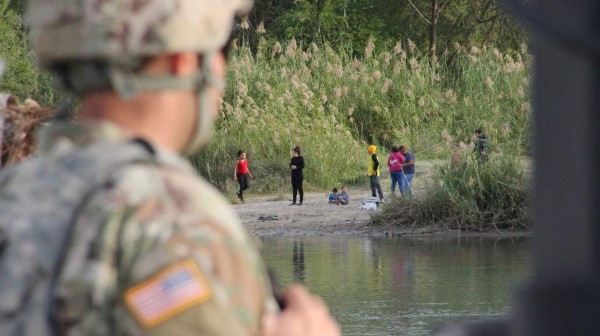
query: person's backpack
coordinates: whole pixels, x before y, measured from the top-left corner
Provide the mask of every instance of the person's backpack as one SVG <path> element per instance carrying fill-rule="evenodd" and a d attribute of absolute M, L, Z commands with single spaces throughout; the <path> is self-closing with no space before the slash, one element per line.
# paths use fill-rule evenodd
<path fill-rule="evenodd" d="M 62 156 L 48 158 L 38 157 L 22 164 L 16 169 L 9 169 L 0 176 L 0 335 L 7 336 L 19 335 L 40 336 L 56 334 L 55 326 L 52 322 L 53 302 L 52 288 L 63 261 L 73 227 L 81 210 L 97 188 L 102 187 L 119 168 L 136 163 L 153 162 L 153 150 L 146 142 L 137 140 L 127 143 L 122 142 L 94 145 L 79 152 L 68 151 Z"/>

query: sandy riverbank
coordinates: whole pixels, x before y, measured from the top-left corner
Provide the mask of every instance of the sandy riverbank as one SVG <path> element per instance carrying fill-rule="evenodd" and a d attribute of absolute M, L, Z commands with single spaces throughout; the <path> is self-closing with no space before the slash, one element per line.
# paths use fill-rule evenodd
<path fill-rule="evenodd" d="M 291 205 L 289 200 L 278 200 L 273 196 L 263 196 L 247 198 L 246 203 L 233 205 L 236 211 L 240 217 L 244 226 L 253 234 L 261 236 L 318 235 L 368 235 L 374 232 L 364 224 L 370 219 L 370 212 L 359 209 L 360 200 L 370 196 L 370 191 L 364 190 L 351 190 L 351 203 L 347 205 L 328 204 L 327 193 L 306 193 L 303 206 Z"/>
<path fill-rule="evenodd" d="M 286 195 L 283 200 L 274 195 L 253 196 L 251 192 L 247 195 L 245 203 L 233 204 L 234 209 L 249 232 L 258 236 L 310 236 L 321 235 L 340 236 L 344 235 L 363 236 L 386 236 L 429 235 L 452 236 L 470 236 L 470 235 L 499 237 L 504 236 L 521 236 L 530 234 L 526 232 L 475 232 L 441 231 L 436 227 L 415 228 L 381 227 L 369 225 L 371 215 L 376 211 L 366 211 L 359 208 L 362 200 L 371 196 L 370 190 L 367 185 L 350 187 L 351 203 L 347 205 L 341 205 L 329 204 L 327 199 L 328 191 L 306 193 L 303 206 L 290 205 L 291 195 Z M 421 161 L 413 189 L 417 195 L 424 193 L 425 185 L 431 178 L 433 163 Z M 384 172 L 382 176 L 381 183 L 386 198 L 390 199 L 389 174 Z"/>
<path fill-rule="evenodd" d="M 303 206 L 291 205 L 289 200 L 278 200 L 273 196 L 262 196 L 250 198 L 244 203 L 234 205 L 234 209 L 249 232 L 257 236 L 414 236 L 476 236 L 483 237 L 487 236 L 496 238 L 508 236 L 529 236 L 529 232 L 502 232 L 498 231 L 488 232 L 441 231 L 435 226 L 415 229 L 394 227 L 381 227 L 369 225 L 369 220 L 373 211 L 365 211 L 359 208 L 360 204 L 359 200 L 370 197 L 370 190 L 360 189 L 355 191 L 353 202 L 347 206 L 328 204 L 326 193 L 306 193 Z"/>
<path fill-rule="evenodd" d="M 273 195 L 263 196 L 255 196 L 250 192 L 246 198 L 246 203 L 233 203 L 235 210 L 241 219 L 244 226 L 252 233 L 259 236 L 287 236 L 310 235 L 371 235 L 376 236 L 389 234 L 400 235 L 425 231 L 411 232 L 397 228 L 385 228 L 368 226 L 368 222 L 373 211 L 366 211 L 359 208 L 362 200 L 371 196 L 370 187 L 366 184 L 362 186 L 353 186 L 348 189 L 352 201 L 347 205 L 341 205 L 329 204 L 327 199 L 328 191 L 306 193 L 303 206 L 290 206 L 291 192 L 282 200 Z M 418 173 L 413 188 L 417 194 L 424 191 L 424 183 L 431 178 L 433 162 L 419 162 L 418 167 Z M 386 198 L 391 197 L 389 173 L 383 170 L 380 181 Z"/>

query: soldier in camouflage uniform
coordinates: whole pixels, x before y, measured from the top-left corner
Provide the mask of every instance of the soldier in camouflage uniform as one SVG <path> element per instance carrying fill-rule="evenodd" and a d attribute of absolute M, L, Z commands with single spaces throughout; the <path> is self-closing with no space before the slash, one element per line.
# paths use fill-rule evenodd
<path fill-rule="evenodd" d="M 5 171 L 0 178 L 0 241 L 5 247 L 0 264 L 0 335 L 268 335 L 339 335 L 339 329 L 321 300 L 300 287 L 293 287 L 284 293 L 285 309 L 278 309 L 258 250 L 223 197 L 198 175 L 178 153 L 196 151 L 209 137 L 224 82 L 225 61 L 221 49 L 230 35 L 234 14 L 250 10 L 249 0 L 30 0 L 26 18 L 31 27 L 34 50 L 41 65 L 51 70 L 66 90 L 82 99 L 78 122 L 56 122 L 42 132 L 38 157 Z"/>

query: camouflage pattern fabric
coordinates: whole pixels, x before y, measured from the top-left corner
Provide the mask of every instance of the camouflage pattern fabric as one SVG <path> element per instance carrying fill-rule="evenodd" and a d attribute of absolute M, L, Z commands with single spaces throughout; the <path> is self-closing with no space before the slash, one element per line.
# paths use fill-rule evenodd
<path fill-rule="evenodd" d="M 33 47 L 41 64 L 46 65 L 67 60 L 111 59 L 116 63 L 128 60 L 132 57 L 136 57 L 183 51 L 203 53 L 219 50 L 225 43 L 231 33 L 234 15 L 246 13 L 251 9 L 252 0 L 91 0 L 30 0 L 26 18 L 31 30 Z"/>
<path fill-rule="evenodd" d="M 157 150 L 154 164 L 133 164 L 110 173 L 110 179 L 94 192 L 77 214 L 77 219 L 55 287 L 55 309 L 52 313 L 58 323 L 61 335 L 259 335 L 262 314 L 277 311 L 266 272 L 254 241 L 243 228 L 224 198 L 207 182 L 198 177 L 192 167 L 175 153 Z M 112 124 L 104 124 L 56 125 L 47 128 L 40 142 L 41 156 L 33 162 L 39 170 L 52 161 L 43 159 L 85 150 L 91 144 L 114 141 L 127 137 Z M 5 197 L 13 182 L 10 177 L 0 185 L 0 198 Z M 58 198 L 49 197 L 44 206 L 61 206 L 53 203 Z M 37 176 L 30 176 L 29 186 L 35 186 Z M 100 160 L 113 153 L 105 153 L 95 159 Z M 36 192 L 31 188 L 23 187 L 23 191 Z"/>

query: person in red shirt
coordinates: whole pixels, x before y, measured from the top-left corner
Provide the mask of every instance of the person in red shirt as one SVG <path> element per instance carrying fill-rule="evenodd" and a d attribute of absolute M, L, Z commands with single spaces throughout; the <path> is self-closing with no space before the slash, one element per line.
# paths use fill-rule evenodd
<path fill-rule="evenodd" d="M 236 162 L 236 166 L 234 174 L 233 179 L 238 182 L 239 186 L 239 191 L 236 193 L 240 201 L 244 202 L 243 192 L 249 187 L 249 179 L 253 177 L 248 168 L 248 161 L 246 158 L 246 153 L 242 150 L 238 150 L 238 159 Z"/>

